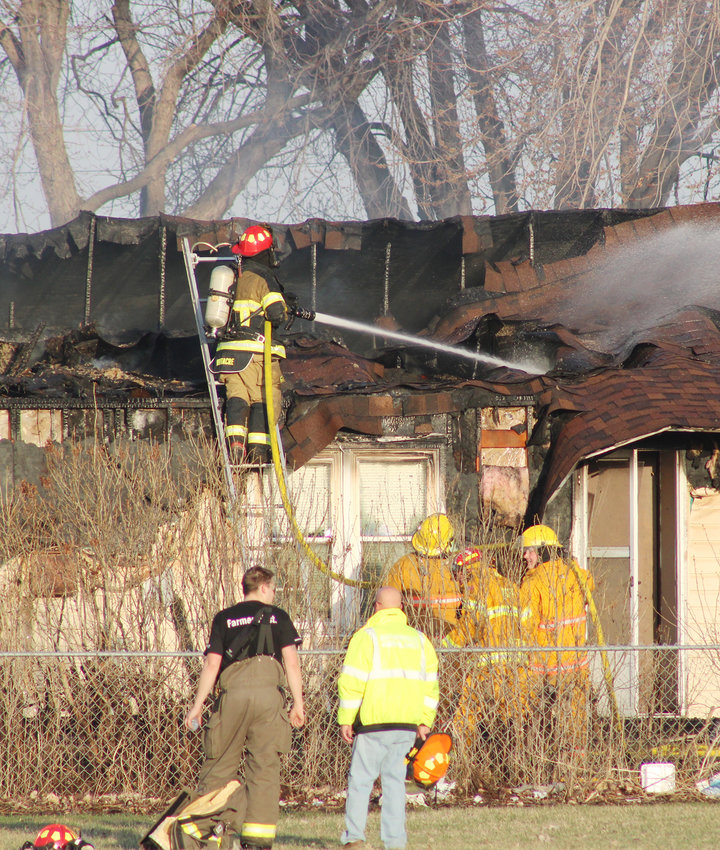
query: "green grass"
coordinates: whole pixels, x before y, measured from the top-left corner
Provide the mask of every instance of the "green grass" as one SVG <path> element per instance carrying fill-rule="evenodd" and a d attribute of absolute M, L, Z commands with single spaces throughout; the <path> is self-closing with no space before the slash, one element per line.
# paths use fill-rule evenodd
<path fill-rule="evenodd" d="M 465 848 L 508 850 L 549 847 L 558 850 L 585 848 L 601 850 L 702 850 L 720 847 L 720 801 L 682 803 L 659 802 L 631 805 L 553 805 L 498 808 L 481 807 L 410 810 L 408 814 L 409 850 L 461 850 Z M 282 813 L 274 850 L 304 850 L 338 847 L 342 821 L 342 813 L 304 810 Z M 67 816 L 65 823 L 72 828 L 81 829 L 86 840 L 92 841 L 97 850 L 128 850 L 135 847 L 153 819 L 133 815 L 91 816 Z M 25 840 L 33 840 L 41 825 L 58 820 L 57 816 L 39 817 L 20 817 L 0 816 L 0 850 L 17 850 Z M 371 846 L 379 847 L 379 813 L 373 810 L 368 823 L 368 838 Z"/>

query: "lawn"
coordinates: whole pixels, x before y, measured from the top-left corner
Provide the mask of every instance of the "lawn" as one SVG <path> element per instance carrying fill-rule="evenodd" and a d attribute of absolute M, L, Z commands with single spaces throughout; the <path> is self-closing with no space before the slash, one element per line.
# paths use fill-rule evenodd
<path fill-rule="evenodd" d="M 558 850 L 628 848 L 632 850 L 716 850 L 720 845 L 720 802 L 665 802 L 660 800 L 634 805 L 530 805 L 522 807 L 433 807 L 408 811 L 409 850 L 456 850 L 460 848 L 488 848 L 507 850 L 549 847 Z M 342 813 L 303 809 L 291 812 L 282 811 L 275 850 L 303 850 L 338 847 L 342 821 Z M 64 820 L 71 828 L 82 829 L 85 839 L 93 842 L 97 850 L 129 850 L 138 846 L 138 841 L 152 821 L 138 816 L 69 816 Z M 2 816 L 0 820 L 0 850 L 19 850 L 24 840 L 33 840 L 42 824 L 57 821 L 57 817 Z M 368 827 L 370 846 L 379 847 L 379 813 L 372 811 Z"/>

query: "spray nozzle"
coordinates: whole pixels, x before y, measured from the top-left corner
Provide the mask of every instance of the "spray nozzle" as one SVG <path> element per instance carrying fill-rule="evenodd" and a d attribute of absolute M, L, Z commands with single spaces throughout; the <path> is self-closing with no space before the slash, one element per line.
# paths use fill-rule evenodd
<path fill-rule="evenodd" d="M 291 305 L 288 311 L 291 316 L 309 321 L 314 321 L 316 317 L 316 312 L 311 310 L 298 306 L 300 305 Z"/>

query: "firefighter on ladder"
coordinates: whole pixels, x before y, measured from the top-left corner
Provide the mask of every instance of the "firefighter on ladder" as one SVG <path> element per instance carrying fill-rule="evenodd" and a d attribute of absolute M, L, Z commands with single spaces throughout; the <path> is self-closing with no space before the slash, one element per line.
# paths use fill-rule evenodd
<path fill-rule="evenodd" d="M 411 625 L 423 632 L 432 640 L 440 640 L 457 626 L 462 597 L 450 565 L 450 551 L 453 545 L 454 531 L 452 524 L 446 515 L 438 513 L 429 516 L 421 523 L 411 539 L 413 551 L 399 559 L 391 568 L 386 581 L 387 585 L 398 589 L 403 593 L 404 607 Z"/>
<path fill-rule="evenodd" d="M 520 539 L 527 569 L 521 583 L 520 594 L 522 607 L 526 617 L 524 621 L 525 642 L 528 646 L 543 647 L 542 651 L 530 651 L 528 665 L 528 696 L 542 714 L 552 715 L 558 712 L 572 718 L 579 733 L 585 727 L 590 689 L 588 652 L 577 650 L 556 651 L 552 647 L 585 647 L 587 629 L 586 594 L 594 589 L 593 576 L 565 554 L 556 533 L 547 525 L 535 525 L 524 531 Z"/>
<path fill-rule="evenodd" d="M 232 463 L 262 464 L 270 461 L 270 438 L 266 404 L 264 399 L 263 336 L 265 318 L 276 329 L 287 319 L 287 308 L 282 287 L 274 271 L 278 265 L 274 250 L 272 229 L 266 225 L 252 225 L 245 230 L 237 244 L 232 247 L 232 253 L 239 256 L 240 269 L 236 284 L 230 316 L 216 349 L 213 370 L 226 389 L 225 418 L 225 435 Z M 280 412 L 282 399 L 280 387 L 282 380 L 278 359 L 286 357 L 284 345 L 272 342 L 272 401 L 277 416 Z"/>

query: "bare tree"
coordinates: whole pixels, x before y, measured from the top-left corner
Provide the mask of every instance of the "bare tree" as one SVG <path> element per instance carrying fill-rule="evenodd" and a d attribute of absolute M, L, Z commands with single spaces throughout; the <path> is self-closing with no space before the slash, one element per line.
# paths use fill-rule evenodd
<path fill-rule="evenodd" d="M 22 210 L 22 180 L 12 180 L 25 134 L 29 138 L 51 222 L 60 225 L 84 209 L 151 215 L 162 211 L 209 219 L 235 213 L 270 218 L 328 215 L 435 219 L 460 214 L 513 211 L 529 207 L 648 206 L 710 198 L 718 191 L 718 63 L 720 59 L 720 0 L 243 0 L 115 0 L 102 5 L 85 0 L 0 0 L 0 81 L 15 137 L 6 132 L 2 142 L 17 209 Z M 9 96 L 13 76 L 18 97 Z"/>

